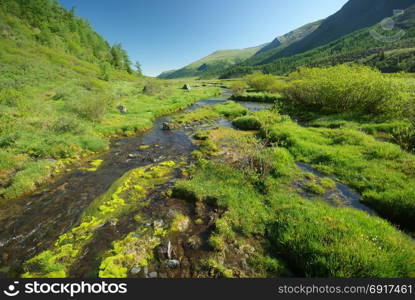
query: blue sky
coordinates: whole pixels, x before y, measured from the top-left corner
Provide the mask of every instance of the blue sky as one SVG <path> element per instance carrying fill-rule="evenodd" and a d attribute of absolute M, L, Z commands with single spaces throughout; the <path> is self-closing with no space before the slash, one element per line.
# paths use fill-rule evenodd
<path fill-rule="evenodd" d="M 217 50 L 245 48 L 259 45 L 271 41 L 277 36 L 284 34 L 307 23 L 329 16 L 341 8 L 347 0 L 216 0 L 60 0 L 61 4 L 68 8 L 75 6 L 77 15 L 87 19 L 97 32 L 104 36 L 111 44 L 121 42 L 133 61 L 139 60 L 142 65 L 143 70 L 146 75 L 155 76 L 163 71 L 180 68 Z"/>

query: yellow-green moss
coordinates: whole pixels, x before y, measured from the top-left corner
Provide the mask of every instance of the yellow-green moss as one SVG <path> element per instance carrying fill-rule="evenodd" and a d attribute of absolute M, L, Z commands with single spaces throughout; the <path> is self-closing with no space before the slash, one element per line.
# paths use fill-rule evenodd
<path fill-rule="evenodd" d="M 148 190 L 159 184 L 169 180 L 169 176 L 173 169 L 176 163 L 172 161 L 168 161 L 153 166 L 142 168 L 138 168 L 128 172 L 113 184 L 108 191 L 103 194 L 93 201 L 85 210 L 80 219 L 80 224 L 58 238 L 53 247 L 43 252 L 24 263 L 24 268 L 25 272 L 22 277 L 66 277 L 68 268 L 75 262 L 85 245 L 89 243 L 94 236 L 96 229 L 103 225 L 108 221 L 119 217 L 134 208 L 147 205 L 149 201 L 144 201 Z"/>

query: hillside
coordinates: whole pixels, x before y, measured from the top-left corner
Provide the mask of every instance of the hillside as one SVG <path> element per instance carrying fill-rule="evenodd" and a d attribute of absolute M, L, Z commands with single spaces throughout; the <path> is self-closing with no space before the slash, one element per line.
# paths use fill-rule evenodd
<path fill-rule="evenodd" d="M 130 135 L 136 132 L 150 128 L 155 117 L 184 107 L 204 95 L 202 91 L 193 91 L 187 94 L 179 89 L 180 83 L 163 84 L 133 72 L 127 53 L 119 44 L 112 46 L 91 28 L 87 21 L 77 17 L 74 11 L 67 11 L 54 1 L 44 0 L 1 0 L 0 6 L 0 200 L 15 198 L 34 189 L 60 171 L 69 163 L 75 162 L 82 157 L 107 149 L 110 138 L 117 135 Z M 121 105 L 127 107 L 128 113 L 121 113 L 117 107 Z M 143 93 L 144 86 L 150 87 L 147 93 Z"/>
<path fill-rule="evenodd" d="M 307 51 L 326 44 L 348 34 L 361 29 L 375 25 L 383 19 L 392 15 L 395 8 L 405 9 L 415 2 L 412 0 L 350 0 L 338 12 L 324 20 L 320 26 L 314 32 L 303 39 L 291 45 L 276 55 L 269 58 L 262 63 L 267 63 L 276 58 L 289 56 Z"/>
<path fill-rule="evenodd" d="M 178 70 L 164 72 L 157 77 L 161 78 L 170 79 L 176 78 L 191 77 L 210 77 L 215 75 L 219 72 L 233 65 L 241 62 L 247 59 L 264 47 L 264 44 L 259 46 L 243 49 L 223 50 L 217 51 Z"/>
<path fill-rule="evenodd" d="M 415 36 L 415 13 L 414 15 L 415 5 L 412 5 L 404 11 L 404 13 L 393 17 L 394 26 L 393 30 L 388 31 L 383 29 L 384 24 L 381 22 L 371 27 L 359 30 L 338 39 L 327 44 L 302 53 L 286 57 L 275 58 L 269 63 L 256 62 L 256 65 L 249 65 L 249 60 L 242 64 L 236 65 L 224 71 L 221 75 L 222 78 L 236 77 L 250 73 L 255 70 L 260 70 L 267 73 L 280 74 L 285 74 L 293 71 L 297 68 L 303 66 L 323 66 L 349 62 L 355 62 L 373 66 L 380 68 L 383 72 L 395 72 L 402 71 L 413 72 L 415 67 L 414 52 L 413 48 Z"/>
<path fill-rule="evenodd" d="M 251 60 L 256 60 L 261 59 L 266 52 L 269 57 L 270 51 L 276 49 L 276 48 L 280 49 L 286 47 L 295 42 L 304 38 L 316 30 L 321 24 L 325 20 L 320 20 L 315 22 L 307 24 L 286 34 L 283 35 L 276 38 L 269 44 L 264 47 L 253 56 Z"/>

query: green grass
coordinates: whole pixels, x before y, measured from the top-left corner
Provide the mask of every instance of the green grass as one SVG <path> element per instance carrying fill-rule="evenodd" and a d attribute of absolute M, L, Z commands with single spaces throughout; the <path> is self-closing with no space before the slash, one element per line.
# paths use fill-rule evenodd
<path fill-rule="evenodd" d="M 174 124 L 178 124 L 183 125 L 204 121 L 213 120 L 221 118 L 226 118 L 233 119 L 237 117 L 245 115 L 248 113 L 248 109 L 244 108 L 239 104 L 232 101 L 229 101 L 223 104 L 219 104 L 212 106 L 206 106 L 199 108 L 194 111 L 186 113 L 173 117 L 171 122 Z"/>
<path fill-rule="evenodd" d="M 221 277 L 252 276 L 252 272 L 261 277 L 278 276 L 287 272 L 287 265 L 297 276 L 318 277 L 415 277 L 414 241 L 383 219 L 349 208 L 336 208 L 321 201 L 304 199 L 298 194 L 292 183 L 303 175 L 293 162 L 295 158 L 285 148 L 273 147 L 267 160 L 274 170 L 264 178 L 258 178 L 255 174 L 259 170 L 255 167 L 249 169 L 241 168 L 241 164 L 230 163 L 229 158 L 202 156 L 197 166 L 191 172 L 191 179 L 179 181 L 174 188 L 173 196 L 195 202 L 203 202 L 224 211 L 216 221 L 214 231 L 208 240 L 215 251 L 203 265 L 210 270 L 212 275 Z M 259 255 L 246 254 L 250 271 L 236 267 L 235 260 L 240 264 L 243 259 L 240 255 L 235 259 L 235 252 L 252 246 Z M 217 129 L 210 134 L 210 139 L 220 147 L 224 136 L 238 134 L 224 129 Z M 242 153 L 246 153 L 248 147 L 239 139 L 235 139 L 232 147 L 239 146 Z M 322 188 L 332 188 L 335 182 L 330 179 L 320 183 Z M 254 151 L 247 155 L 256 155 Z M 229 143 L 229 137 L 225 140 Z M 257 244 L 259 239 L 261 246 Z"/>
<path fill-rule="evenodd" d="M 415 165 L 415 157 L 407 153 L 394 144 L 378 141 L 373 137 L 357 130 L 346 128 L 337 129 L 315 128 L 304 128 L 292 122 L 285 122 L 274 125 L 269 131 L 269 136 L 271 140 L 290 150 L 296 160 L 310 163 L 319 171 L 337 176 L 345 183 L 359 191 L 363 196 L 362 201 L 390 220 L 412 230 L 415 208 L 415 194 L 413 188 L 415 181 L 414 171 Z"/>
<path fill-rule="evenodd" d="M 236 94 L 232 95 L 231 100 L 242 101 L 263 102 L 268 103 L 274 103 L 280 99 L 281 97 L 279 94 L 271 93 L 258 92 L 258 93 L 253 92 L 249 92 L 249 93 Z"/>

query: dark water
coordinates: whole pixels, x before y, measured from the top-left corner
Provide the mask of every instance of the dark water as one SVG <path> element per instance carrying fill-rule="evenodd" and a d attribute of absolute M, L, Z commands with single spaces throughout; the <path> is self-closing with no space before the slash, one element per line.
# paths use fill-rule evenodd
<path fill-rule="evenodd" d="M 336 181 L 336 189 L 331 192 L 331 195 L 324 195 L 323 198 L 325 201 L 334 206 L 339 206 L 348 207 L 360 210 L 366 212 L 370 215 L 377 216 L 376 212 L 370 208 L 361 203 L 360 200 L 361 196 L 354 191 L 350 188 L 340 182 Z M 315 175 L 320 178 L 328 177 L 317 171 L 309 165 L 303 163 L 297 162 L 296 164 L 300 167 L 302 171 L 311 173 Z M 335 196 L 341 202 L 333 202 L 329 196 Z M 335 180 L 337 178 L 330 177 Z"/>
<path fill-rule="evenodd" d="M 120 139 L 112 141 L 109 151 L 94 158 L 103 160 L 102 165 L 94 172 L 89 172 L 79 168 L 59 178 L 54 182 L 40 189 L 32 195 L 4 204 L 0 208 L 0 277 L 9 276 L 15 276 L 21 273 L 21 263 L 49 247 L 58 237 L 76 225 L 83 210 L 98 196 L 108 190 L 112 183 L 128 171 L 135 168 L 166 160 L 175 160 L 181 157 L 188 157 L 195 148 L 189 135 L 188 128 L 170 131 L 162 130 L 162 124 L 172 117 L 168 116 L 157 119 L 152 129 L 144 134 L 139 136 Z M 225 92 L 222 96 L 215 98 L 209 98 L 198 101 L 185 111 L 192 111 L 203 105 L 213 105 L 227 101 L 230 92 Z M 265 104 L 244 102 L 240 104 L 251 110 L 259 110 L 267 108 Z M 225 120 L 218 120 L 216 125 L 230 126 L 229 122 Z M 148 145 L 148 149 L 139 149 L 140 145 Z M 103 240 L 109 244 L 111 240 Z"/>

